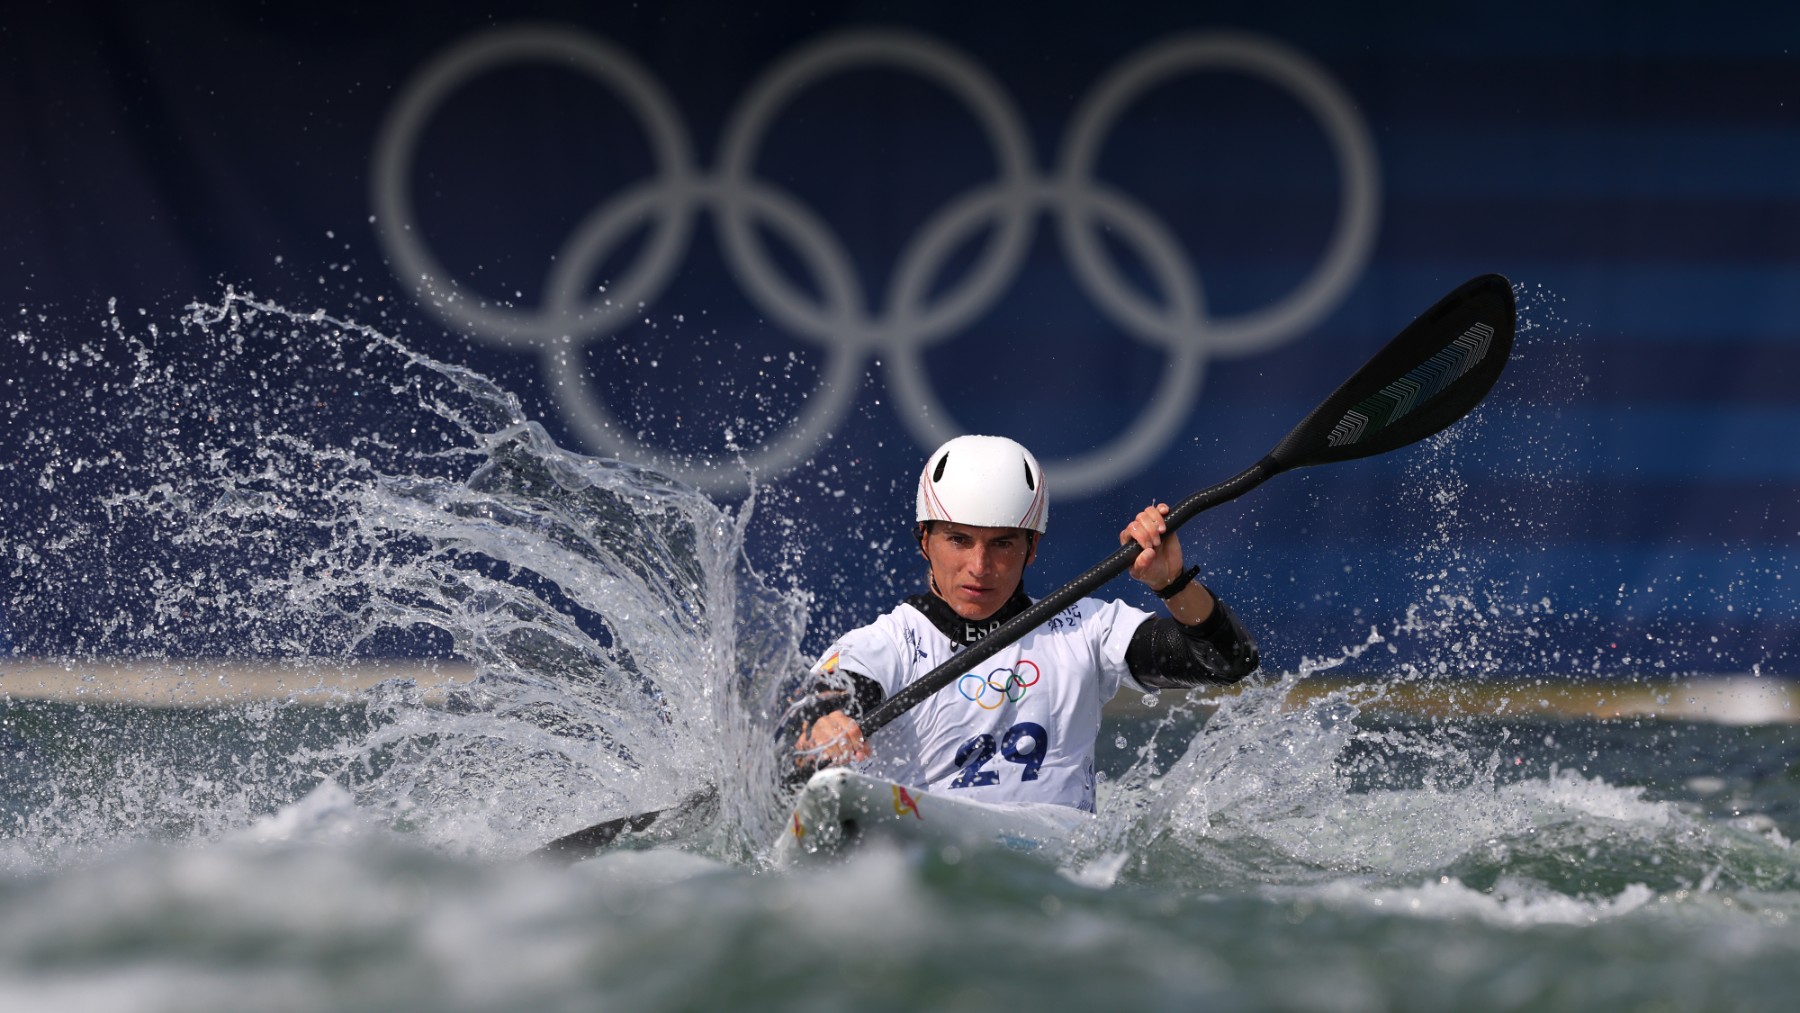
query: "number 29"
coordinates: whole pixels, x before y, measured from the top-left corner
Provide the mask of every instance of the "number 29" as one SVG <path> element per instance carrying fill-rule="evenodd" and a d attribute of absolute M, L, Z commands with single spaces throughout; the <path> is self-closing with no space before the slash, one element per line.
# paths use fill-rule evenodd
<path fill-rule="evenodd" d="M 954 764 L 963 771 L 949 786 L 954 789 L 998 784 L 999 772 L 988 767 L 997 752 L 1005 760 L 1025 767 L 1019 780 L 1032 781 L 1038 778 L 1039 770 L 1048 753 L 1047 733 L 1044 727 L 1034 722 L 1020 722 L 1007 729 L 997 744 L 993 735 L 984 732 L 965 741 L 955 753 Z"/>

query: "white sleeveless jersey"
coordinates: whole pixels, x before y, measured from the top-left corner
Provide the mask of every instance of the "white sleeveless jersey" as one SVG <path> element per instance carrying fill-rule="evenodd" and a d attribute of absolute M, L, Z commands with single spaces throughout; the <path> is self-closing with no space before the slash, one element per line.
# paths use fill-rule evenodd
<path fill-rule="evenodd" d="M 865 772 L 914 787 L 989 802 L 1052 802 L 1092 812 L 1095 806 L 1095 747 L 1103 706 L 1124 684 L 1148 692 L 1129 675 L 1125 655 L 1133 633 L 1151 614 L 1120 602 L 1084 598 L 891 722 L 869 740 L 875 757 L 856 766 Z M 915 607 L 903 604 L 874 622 L 843 635 L 811 669 L 815 677 L 848 670 L 877 682 L 888 698 L 962 649 Z"/>

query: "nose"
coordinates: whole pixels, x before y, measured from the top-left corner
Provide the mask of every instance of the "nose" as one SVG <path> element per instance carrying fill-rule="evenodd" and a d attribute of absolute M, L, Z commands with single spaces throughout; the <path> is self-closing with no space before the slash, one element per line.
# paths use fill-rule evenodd
<path fill-rule="evenodd" d="M 993 572 L 993 562 L 994 556 L 992 548 L 984 543 L 978 543 L 971 551 L 971 571 L 976 575 L 985 575 Z"/>

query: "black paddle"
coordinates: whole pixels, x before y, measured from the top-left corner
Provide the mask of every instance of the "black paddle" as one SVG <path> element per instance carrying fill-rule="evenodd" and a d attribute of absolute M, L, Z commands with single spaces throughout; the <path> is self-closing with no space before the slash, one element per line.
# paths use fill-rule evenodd
<path fill-rule="evenodd" d="M 1468 281 L 1423 313 L 1317 407 L 1265 457 L 1229 480 L 1188 496 L 1171 510 L 1166 526 L 1170 533 L 1203 511 L 1235 499 L 1282 471 L 1381 454 L 1432 436 L 1470 412 L 1492 388 L 1509 358 L 1515 327 L 1515 302 L 1509 281 L 1491 273 Z M 1104 560 L 883 702 L 858 722 L 866 737 L 1126 570 L 1141 550 L 1137 542 L 1127 542 Z M 687 817 L 710 811 L 717 801 L 717 788 L 710 785 L 671 807 L 603 822 L 552 841 L 533 854 L 573 861 L 589 856 L 625 833 L 639 833 L 657 824 L 688 823 Z"/>

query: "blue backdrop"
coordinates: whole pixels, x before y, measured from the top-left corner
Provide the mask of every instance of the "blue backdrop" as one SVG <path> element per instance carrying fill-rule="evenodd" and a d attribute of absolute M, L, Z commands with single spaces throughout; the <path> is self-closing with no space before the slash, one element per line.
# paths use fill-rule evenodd
<path fill-rule="evenodd" d="M 1135 4 L 760 3 L 522 3 L 507 4 L 85 4 L 0 17 L 0 252 L 7 310 L 25 319 L 92 320 L 108 302 L 162 319 L 226 286 L 372 323 L 436 358 L 472 365 L 515 389 L 567 446 L 651 461 L 733 502 L 755 476 L 762 523 L 752 550 L 775 581 L 815 592 L 817 635 L 869 616 L 918 578 L 907 535 L 915 470 L 934 443 L 961 430 L 1014 434 L 1051 466 L 1052 532 L 1032 581 L 1047 590 L 1107 553 L 1124 518 L 1152 496 L 1172 500 L 1248 466 L 1408 319 L 1468 276 L 1497 270 L 1520 285 L 1523 332 L 1511 373 L 1450 443 L 1292 476 L 1197 521 L 1186 537 L 1212 583 L 1241 606 L 1282 669 L 1356 649 L 1374 628 L 1400 652 L 1459 669 L 1515 672 L 1797 671 L 1796 588 L 1800 319 L 1800 15 L 1749 4 L 1693 9 L 1636 4 Z M 12 356 L 6 397 L 19 406 L 40 364 Z M 23 480 L 7 484 L 15 512 L 37 493 Z M 1385 647 L 1350 664 L 1393 664 Z"/>

